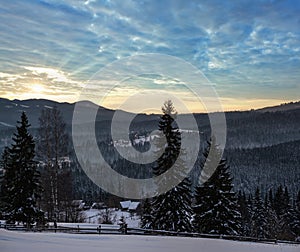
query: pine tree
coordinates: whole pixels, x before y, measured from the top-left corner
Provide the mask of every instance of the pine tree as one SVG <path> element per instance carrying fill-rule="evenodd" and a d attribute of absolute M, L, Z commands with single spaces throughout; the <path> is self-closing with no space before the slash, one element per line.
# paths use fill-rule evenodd
<path fill-rule="evenodd" d="M 300 190 L 299 190 L 295 201 L 295 205 L 296 209 L 300 211 Z"/>
<path fill-rule="evenodd" d="M 281 211 L 279 217 L 278 215 L 280 227 L 279 231 L 278 238 L 284 240 L 294 240 L 294 239 L 296 235 L 293 231 L 292 229 L 297 232 L 296 224 L 295 221 L 297 218 L 297 213 L 290 203 L 291 201 L 289 193 L 287 188 L 286 186 L 284 190 L 281 194 L 281 197 L 278 197 L 282 199 L 281 204 Z"/>
<path fill-rule="evenodd" d="M 241 227 L 240 234 L 242 234 L 244 236 L 249 236 L 250 234 L 250 227 L 251 213 L 248 202 L 245 192 L 241 193 L 243 192 L 239 191 L 238 198 L 239 212 L 240 210 L 241 216 Z"/>
<path fill-rule="evenodd" d="M 294 208 L 290 210 L 289 219 L 287 220 L 288 222 L 289 227 L 292 233 L 293 237 L 291 237 L 291 239 L 295 238 L 300 237 L 300 210 L 296 209 L 298 208 Z"/>
<path fill-rule="evenodd" d="M 195 194 L 194 218 L 193 222 L 194 228 L 196 232 L 212 234 L 235 235 L 239 235 L 241 227 L 240 224 L 241 214 L 240 214 L 237 202 L 237 198 L 233 190 L 232 178 L 231 178 L 228 166 L 225 159 L 221 159 L 216 169 L 212 175 L 204 184 L 197 186 Z M 204 153 L 205 161 L 202 166 L 202 170 L 208 170 L 207 167 L 211 167 L 208 155 L 210 150 L 214 155 L 213 159 L 220 154 L 213 138 Z"/>
<path fill-rule="evenodd" d="M 41 192 L 39 172 L 37 170 L 37 163 L 34 161 L 35 153 L 34 149 L 35 145 L 33 138 L 28 131 L 30 125 L 24 111 L 21 116 L 21 121 L 18 122 L 17 131 L 14 135 L 12 146 L 6 150 L 4 164 L 5 171 L 2 191 L 4 192 L 2 199 L 5 205 L 5 211 L 10 221 L 15 222 L 13 221 L 23 222 L 28 227 L 35 221 L 42 217 L 42 212 L 37 207 L 37 200 L 40 196 L 40 192 Z"/>
<path fill-rule="evenodd" d="M 2 195 L 0 198 L 0 204 L 1 216 L 2 218 L 4 212 L 5 214 L 5 210 L 8 204 L 6 203 L 5 198 L 7 188 L 6 184 L 7 182 L 4 178 L 4 176 L 1 177 L 1 182 L 0 195 Z M 0 162 L 2 170 L 8 172 L 10 171 L 7 171 L 7 167 L 9 155 L 9 148 L 7 147 L 5 147 L 1 157 L 1 162 Z"/>
<path fill-rule="evenodd" d="M 287 186 L 286 188 L 285 186 L 284 195 L 284 205 L 286 209 L 289 209 L 291 207 L 290 202 L 291 201 L 290 196 L 288 190 Z"/>
<path fill-rule="evenodd" d="M 251 236 L 259 238 L 265 238 L 269 237 L 268 230 L 268 226 L 267 217 L 264 205 L 262 200 L 261 197 L 259 188 L 256 189 L 254 200 L 253 203 L 253 210 L 251 220 Z"/>
<path fill-rule="evenodd" d="M 254 211 L 252 210 L 254 209 L 253 204 L 254 200 L 253 202 L 253 197 L 251 193 L 248 195 L 247 202 L 247 207 L 249 215 L 248 217 L 247 226 L 246 228 L 247 232 L 245 235 L 247 236 L 251 236 L 252 226 L 252 216 Z"/>
<path fill-rule="evenodd" d="M 188 232 L 192 230 L 191 222 L 191 213 L 192 215 L 191 202 L 192 197 L 191 188 L 191 182 L 186 173 L 186 168 L 183 160 L 178 157 L 181 145 L 181 140 L 180 133 L 174 122 L 174 118 L 176 114 L 175 108 L 170 100 L 164 103 L 164 107 L 162 108 L 163 114 L 159 122 L 159 129 L 162 134 L 164 134 L 167 141 L 164 152 L 158 159 L 153 171 L 154 176 L 158 176 L 165 172 L 174 165 L 175 165 L 173 174 L 174 178 L 168 178 L 165 180 L 160 179 L 157 184 L 158 187 L 167 184 L 169 179 L 177 179 L 178 181 L 183 180 L 179 184 L 167 192 L 154 198 L 152 202 L 152 211 L 153 221 L 152 225 L 153 229 L 172 231 Z M 176 163 L 174 162 L 178 159 Z"/>
<path fill-rule="evenodd" d="M 288 209 L 288 201 L 289 201 L 288 197 L 287 192 L 284 192 L 283 187 L 280 185 L 277 190 L 275 194 L 274 201 L 274 210 L 275 210 L 278 217 L 283 216 L 281 215 L 285 214 Z"/>
<path fill-rule="evenodd" d="M 295 237 L 300 237 L 300 189 L 296 198 L 294 206 L 291 220 L 290 225 L 291 231 L 294 233 Z"/>
<path fill-rule="evenodd" d="M 274 208 L 274 200 L 273 191 L 274 190 L 270 189 L 268 195 L 268 200 L 272 208 L 273 210 Z"/>
<path fill-rule="evenodd" d="M 144 202 L 143 205 L 143 209 L 141 219 L 141 227 L 147 229 L 151 229 L 153 228 L 152 223 L 153 223 L 153 219 L 152 212 L 151 203 L 150 199 L 147 198 Z"/>
<path fill-rule="evenodd" d="M 265 194 L 265 201 L 264 206 L 266 217 L 267 223 L 268 223 L 266 232 L 267 236 L 266 238 L 277 238 L 279 227 L 279 221 L 276 213 L 272 206 L 273 200 L 273 196 L 271 188 L 269 191 L 270 192 Z"/>

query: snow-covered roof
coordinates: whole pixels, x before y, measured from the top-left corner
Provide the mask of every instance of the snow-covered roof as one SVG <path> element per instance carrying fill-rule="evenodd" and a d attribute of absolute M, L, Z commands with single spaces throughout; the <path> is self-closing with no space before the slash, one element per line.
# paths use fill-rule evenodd
<path fill-rule="evenodd" d="M 131 201 L 121 201 L 120 204 L 123 209 L 128 209 L 130 207 Z"/>
<path fill-rule="evenodd" d="M 83 206 L 84 205 L 84 201 L 82 200 L 73 200 L 71 204 L 73 207 L 79 207 L 79 208 Z"/>
<path fill-rule="evenodd" d="M 131 202 L 131 203 L 128 209 L 131 210 L 136 210 L 138 207 L 140 203 L 141 202 Z"/>
<path fill-rule="evenodd" d="M 124 201 L 120 202 L 120 204 L 122 208 L 122 209 L 135 210 L 137 209 L 140 203 L 141 202 L 133 202 L 129 200 L 130 201 Z"/>
<path fill-rule="evenodd" d="M 104 207 L 102 208 L 106 207 L 105 203 L 103 202 L 94 202 L 91 207 L 91 208 Z"/>

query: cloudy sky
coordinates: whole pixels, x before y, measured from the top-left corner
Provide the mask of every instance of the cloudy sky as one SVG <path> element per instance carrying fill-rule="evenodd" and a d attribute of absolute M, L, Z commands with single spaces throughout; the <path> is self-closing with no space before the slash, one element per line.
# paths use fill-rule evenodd
<path fill-rule="evenodd" d="M 133 56 L 146 53 L 154 53 L 173 56 L 186 61 L 200 70 L 215 89 L 225 110 L 254 108 L 286 102 L 299 100 L 300 80 L 300 1 L 279 0 L 237 1 L 210 0 L 204 1 L 169 0 L 139 1 L 58 0 L 30 0 L 10 1 L 0 0 L 0 97 L 13 99 L 45 98 L 60 101 L 75 102 L 86 85 L 99 70 L 114 62 Z M 176 95 L 186 97 L 187 92 L 181 87 L 190 85 L 168 76 L 158 75 L 146 76 L 142 73 L 133 80 L 125 81 L 106 96 L 106 106 L 114 108 L 132 94 L 136 94 L 138 88 L 156 91 L 172 92 Z M 193 111 L 199 111 L 203 108 L 194 101 L 190 104 Z M 98 92 L 109 89 L 109 82 L 103 82 L 99 88 Z"/>

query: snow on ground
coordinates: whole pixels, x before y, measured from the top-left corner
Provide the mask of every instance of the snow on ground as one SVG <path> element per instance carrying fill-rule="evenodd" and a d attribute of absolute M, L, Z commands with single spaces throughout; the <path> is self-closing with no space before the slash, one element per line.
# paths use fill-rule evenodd
<path fill-rule="evenodd" d="M 107 227 L 108 228 L 114 228 L 118 229 L 119 227 L 118 223 L 122 216 L 123 216 L 126 222 L 130 228 L 139 228 L 140 226 L 140 216 L 124 211 L 119 210 L 109 209 L 111 217 L 112 223 L 112 225 L 102 224 L 99 221 L 99 217 L 100 219 L 102 214 L 105 214 L 105 210 L 91 209 L 83 211 L 82 212 L 86 220 L 82 223 L 70 223 L 58 222 L 58 226 L 63 227 L 71 227 L 78 228 L 76 227 L 85 228 L 94 228 L 96 229 L 99 225 L 100 223 L 103 228 Z M 49 222 L 49 226 L 53 226 L 53 222 Z"/>
<path fill-rule="evenodd" d="M 44 108 L 53 109 L 53 107 L 45 105 L 44 104 Z"/>
<path fill-rule="evenodd" d="M 103 211 L 104 214 L 104 210 L 102 211 L 103 210 L 94 209 L 91 209 L 83 211 L 82 212 L 85 219 L 85 222 L 88 223 L 98 224 L 99 223 L 99 219 L 100 215 Z"/>
<path fill-rule="evenodd" d="M 117 222 L 114 224 L 117 224 L 121 217 L 124 216 L 125 220 L 128 225 L 128 227 L 133 227 L 131 228 L 139 227 L 140 223 L 140 217 L 136 215 L 132 215 L 131 213 L 124 211 L 119 210 L 114 212 L 114 213 L 116 216 L 116 218 Z"/>
<path fill-rule="evenodd" d="M 29 108 L 31 106 L 23 105 L 19 105 L 24 108 Z"/>
<path fill-rule="evenodd" d="M 253 243 L 211 239 L 193 238 L 171 237 L 145 236 L 136 236 L 132 235 L 128 236 L 118 235 L 90 235 L 76 234 L 54 233 L 32 233 L 9 231 L 1 229 L 0 232 L 0 250 L 4 252 L 65 252 L 71 251 L 72 252 L 102 252 L 152 252 L 172 252 L 194 252 L 198 251 L 205 252 L 248 252 L 252 251 L 263 252 L 296 252 L 300 251 L 300 246 L 283 244 L 278 245 L 272 244 Z"/>
<path fill-rule="evenodd" d="M 117 225 L 121 217 L 124 216 L 125 219 L 127 224 L 128 224 L 128 227 L 139 227 L 140 221 L 140 217 L 135 214 L 132 214 L 128 212 L 119 210 L 109 209 L 112 221 L 114 225 Z M 83 213 L 85 217 L 85 223 L 98 224 L 99 224 L 99 219 L 101 215 L 101 214 L 105 214 L 105 210 L 91 209 L 83 211 Z"/>
<path fill-rule="evenodd" d="M 9 127 L 15 127 L 12 125 L 8 124 L 4 122 L 0 122 L 1 125 Z"/>

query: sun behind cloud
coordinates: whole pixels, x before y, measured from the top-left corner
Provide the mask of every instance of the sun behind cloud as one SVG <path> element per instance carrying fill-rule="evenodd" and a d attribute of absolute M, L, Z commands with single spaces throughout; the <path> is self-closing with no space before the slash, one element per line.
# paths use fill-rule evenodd
<path fill-rule="evenodd" d="M 37 94 L 42 94 L 45 90 L 45 89 L 42 84 L 41 84 L 36 83 L 32 85 L 31 88 L 32 91 Z"/>
<path fill-rule="evenodd" d="M 5 1 L 5 5 L 1 6 L 0 25 L 0 71 L 0 97 L 12 99 L 26 99 L 37 98 L 52 99 L 62 102 L 75 102 L 86 84 L 99 70 L 117 60 L 143 53 L 156 53 L 177 57 L 188 62 L 197 68 L 213 83 L 225 110 L 241 110 L 273 105 L 277 100 L 281 103 L 299 100 L 300 78 L 300 32 L 299 19 L 300 1 L 272 1 L 266 0 L 246 1 L 201 1 L 195 0 L 161 1 L 157 0 L 145 1 L 59 1 L 20 1 L 19 5 L 11 1 Z M 128 93 L 125 89 L 112 92 L 107 101 L 109 107 L 114 108 Z M 147 88 L 164 90 L 170 80 L 156 79 L 147 83 Z M 181 90 L 177 90 L 188 101 L 196 113 L 202 108 Z M 99 91 L 104 90 L 107 84 L 103 84 Z M 96 93 L 92 90 L 90 95 L 98 97 Z"/>

